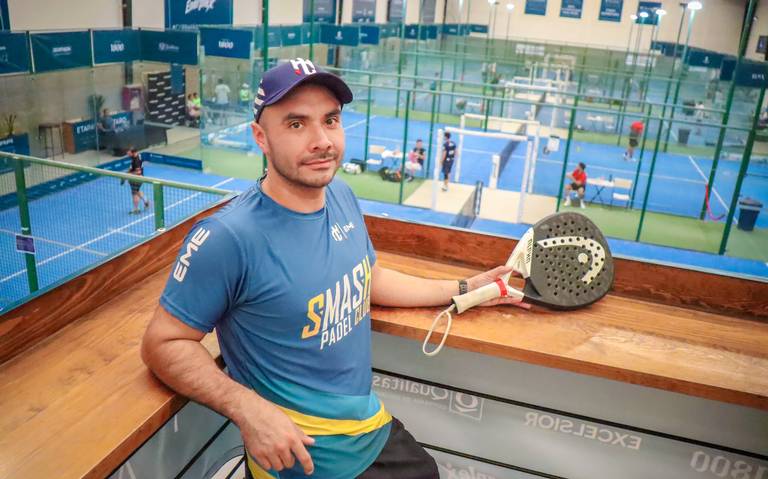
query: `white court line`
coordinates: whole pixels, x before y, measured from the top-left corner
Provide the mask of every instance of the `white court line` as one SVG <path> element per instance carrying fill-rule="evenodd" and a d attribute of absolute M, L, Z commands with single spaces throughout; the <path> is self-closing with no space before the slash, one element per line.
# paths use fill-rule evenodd
<path fill-rule="evenodd" d="M 688 155 L 688 158 L 694 167 L 701 176 L 704 181 L 705 187 L 706 187 L 708 179 L 704 173 L 692 157 L 692 156 Z M 724 209 L 728 211 L 728 207 L 721 197 L 714 187 L 710 190 L 718 200 Z"/>
<path fill-rule="evenodd" d="M 367 120 L 363 119 L 356 122 L 348 126 L 344 126 L 343 128 L 345 131 L 349 129 L 351 129 L 362 124 L 365 124 Z M 377 117 L 375 115 L 371 115 L 370 120 L 372 120 Z"/>
<path fill-rule="evenodd" d="M 154 218 L 154 213 L 131 222 L 117 229 L 113 229 L 109 232 L 76 246 L 71 249 L 53 256 L 37 264 L 38 268 L 54 260 L 67 255 L 79 249 L 117 233 L 123 232 L 123 230 L 152 218 Z M 180 200 L 164 208 L 164 210 L 169 210 L 202 194 L 201 191 L 190 196 Z M 0 283 L 6 282 L 26 272 L 26 268 L 14 273 L 4 278 L 0 279 Z M 235 178 L 229 178 L 212 186 L 212 188 L 216 188 L 224 184 L 231 182 Z"/>
<path fill-rule="evenodd" d="M 35 241 L 53 244 L 65 247 L 79 250 L 101 256 L 106 256 L 109 254 L 98 251 L 86 248 L 79 246 L 69 244 L 48 239 L 40 236 L 32 235 Z M 4 233 L 13 236 L 20 234 L 17 232 L 0 228 L 0 233 Z"/>
<path fill-rule="evenodd" d="M 705 183 L 698 180 L 655 174 L 653 179 L 662 179 L 666 180 L 697 184 L 700 185 Z M 619 172 L 634 176 L 636 170 L 629 170 L 618 168 L 613 168 L 591 165 L 588 167 L 592 170 L 602 170 L 612 172 Z M 553 163 L 562 165 L 563 161 L 548 159 L 538 158 L 536 162 Z M 648 177 L 648 173 L 641 172 L 640 176 Z"/>
<path fill-rule="evenodd" d="M 709 180 L 702 170 L 690 154 L 688 158 L 693 166 L 699 174 L 704 181 L 704 186 L 706 187 L 708 179 Z M 720 195 L 715 188 L 712 188 L 712 192 L 717 200 L 723 207 L 723 209 L 728 210 L 728 207 L 720 196 Z M 677 140 L 677 133 L 670 127 L 669 131 L 672 135 L 676 142 Z M 736 221 L 735 217 L 733 221 Z"/>
<path fill-rule="evenodd" d="M 110 231 L 115 233 L 118 234 L 122 234 L 128 236 L 140 238 L 144 238 L 146 236 L 124 231 L 120 231 L 116 229 L 110 229 Z"/>

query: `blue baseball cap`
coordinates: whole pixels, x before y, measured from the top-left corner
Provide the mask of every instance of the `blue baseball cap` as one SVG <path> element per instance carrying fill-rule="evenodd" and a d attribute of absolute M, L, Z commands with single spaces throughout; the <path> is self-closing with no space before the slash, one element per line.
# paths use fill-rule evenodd
<path fill-rule="evenodd" d="M 350 103 L 353 98 L 352 92 L 343 80 L 339 77 L 316 67 L 312 61 L 300 58 L 294 58 L 265 72 L 260 83 L 254 100 L 253 107 L 254 120 L 258 122 L 261 115 L 265 108 L 278 102 L 297 86 L 307 83 L 319 84 L 328 88 L 336 97 L 342 105 Z"/>

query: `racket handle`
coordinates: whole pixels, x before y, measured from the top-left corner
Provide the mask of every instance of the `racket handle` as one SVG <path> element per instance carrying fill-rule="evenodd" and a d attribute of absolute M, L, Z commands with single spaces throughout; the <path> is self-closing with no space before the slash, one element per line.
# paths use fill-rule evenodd
<path fill-rule="evenodd" d="M 461 313 L 475 306 L 485 302 L 502 296 L 506 296 L 507 292 L 506 286 L 500 279 L 495 282 L 490 283 L 477 289 L 464 294 L 451 297 L 456 307 L 457 313 Z"/>

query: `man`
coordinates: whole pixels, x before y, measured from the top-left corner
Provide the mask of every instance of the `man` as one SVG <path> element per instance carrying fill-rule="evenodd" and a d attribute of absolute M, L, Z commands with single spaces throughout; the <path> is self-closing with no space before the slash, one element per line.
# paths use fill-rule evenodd
<path fill-rule="evenodd" d="M 129 214 L 140 214 L 139 201 L 143 201 L 145 211 L 149 206 L 149 202 L 140 190 L 143 183 L 136 181 L 129 181 L 132 196 L 133 208 Z M 140 176 L 144 176 L 143 161 L 140 155 L 135 148 L 131 147 L 128 151 L 128 155 L 131 160 L 131 165 L 128 171 L 129 174 Z M 125 181 L 121 180 L 121 186 Z"/>
<path fill-rule="evenodd" d="M 202 108 L 202 103 L 200 98 L 197 92 L 193 92 L 192 95 L 192 101 L 195 107 L 199 110 Z"/>
<path fill-rule="evenodd" d="M 214 89 L 215 101 L 216 105 L 220 107 L 225 107 L 229 105 L 230 101 L 229 96 L 231 91 L 228 85 L 224 83 L 224 79 L 219 78 L 218 83 Z"/>
<path fill-rule="evenodd" d="M 444 137 L 442 161 L 443 185 L 442 190 L 447 192 L 450 175 L 456 156 L 456 144 L 452 141 L 450 132 L 445 132 Z"/>
<path fill-rule="evenodd" d="M 586 208 L 584 200 L 584 194 L 587 181 L 586 166 L 583 162 L 579 162 L 577 166 L 572 173 L 567 174 L 567 177 L 571 180 L 571 184 L 566 184 L 565 189 L 565 206 L 571 206 L 571 191 L 576 191 L 579 197 L 581 208 Z"/>
<path fill-rule="evenodd" d="M 408 156 L 408 160 L 405 166 L 407 181 L 412 181 L 417 174 L 422 171 L 426 154 L 422 139 L 417 139 L 414 147 Z"/>
<path fill-rule="evenodd" d="M 229 107 L 231 90 L 221 77 L 214 89 L 215 114 L 213 117 L 214 123 L 218 122 L 220 124 L 226 124 L 226 116 L 225 110 Z"/>
<path fill-rule="evenodd" d="M 423 139 L 417 139 L 414 148 L 409 156 L 412 162 L 416 162 L 422 167 L 423 167 L 426 155 L 426 151 L 423 145 Z"/>
<path fill-rule="evenodd" d="M 189 126 L 194 127 L 199 127 L 200 117 L 200 109 L 195 100 L 194 93 L 189 93 L 187 96 L 186 109 L 187 107 L 187 115 L 189 122 Z"/>
<path fill-rule="evenodd" d="M 694 116 L 696 123 L 697 123 L 696 132 L 697 135 L 701 135 L 702 131 L 701 124 L 704 120 L 706 116 L 705 107 L 703 101 L 696 101 Z"/>
<path fill-rule="evenodd" d="M 446 305 L 461 288 L 471 290 L 494 281 L 511 269 L 502 266 L 462 282 L 415 278 L 379 266 L 358 205 L 349 187 L 333 178 L 343 157 L 345 140 L 341 120 L 341 106 L 352 101 L 352 93 L 342 79 L 317 69 L 309 60 L 295 59 L 265 72 L 254 102 L 253 136 L 267 159 L 268 169 L 263 179 L 221 211 L 195 225 L 187 239 L 143 340 L 142 357 L 156 375 L 173 389 L 227 416 L 240 428 L 247 454 L 248 478 L 303 478 L 313 474 L 317 478 L 438 478 L 436 464 L 397 420 L 391 417 L 371 389 L 370 303 L 406 307 Z M 220 370 L 199 341 L 215 327 L 229 376 Z M 508 297 L 491 304 L 514 303 Z"/>
<path fill-rule="evenodd" d="M 634 149 L 639 145 L 639 139 L 642 134 L 644 127 L 644 125 L 642 121 L 639 120 L 634 122 L 630 125 L 629 141 L 629 145 L 624 155 L 624 161 L 634 161 L 633 157 Z"/>
<path fill-rule="evenodd" d="M 251 94 L 249 84 L 247 83 L 243 83 L 239 91 L 239 98 L 240 106 L 247 109 L 250 103 L 250 98 Z"/>

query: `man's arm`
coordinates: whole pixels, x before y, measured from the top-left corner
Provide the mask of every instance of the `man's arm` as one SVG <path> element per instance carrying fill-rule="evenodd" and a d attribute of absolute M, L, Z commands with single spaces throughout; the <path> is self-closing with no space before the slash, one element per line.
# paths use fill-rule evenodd
<path fill-rule="evenodd" d="M 173 316 L 160 305 L 151 321 L 144 336 L 141 351 L 144 362 L 164 383 L 177 392 L 207 406 L 232 420 L 240 428 L 247 451 L 267 470 L 289 468 L 294 465 L 294 455 L 302 465 L 306 474 L 312 474 L 313 463 L 304 445 L 314 445 L 314 440 L 305 434 L 278 408 L 254 392 L 228 377 L 217 365 L 200 341 L 204 333 L 187 325 Z"/>
<path fill-rule="evenodd" d="M 428 279 L 406 274 L 380 266 L 376 263 L 373 267 L 372 274 L 372 281 L 371 302 L 375 305 L 397 307 L 422 307 L 446 305 L 450 303 L 452 297 L 459 294 L 458 280 L 446 280 Z M 468 291 L 471 291 L 494 281 L 508 272 L 513 271 L 511 267 L 501 266 L 467 279 Z M 500 304 L 514 304 L 524 308 L 531 307 L 525 303 L 521 303 L 515 298 L 507 297 L 492 300 L 482 304 L 482 306 L 490 306 Z"/>

